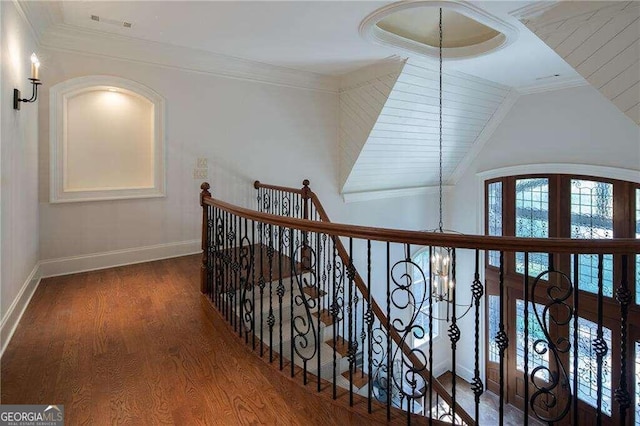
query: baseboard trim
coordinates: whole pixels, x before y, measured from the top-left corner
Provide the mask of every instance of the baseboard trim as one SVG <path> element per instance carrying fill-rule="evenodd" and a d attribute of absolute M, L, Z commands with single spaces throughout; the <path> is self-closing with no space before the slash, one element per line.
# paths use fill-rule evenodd
<path fill-rule="evenodd" d="M 0 324 L 0 338 L 1 342 L 0 353 L 1 358 L 16 329 L 18 324 L 22 317 L 41 280 L 41 276 L 39 266 L 37 262 L 32 271 L 24 283 L 18 294 L 7 311 Z"/>
<path fill-rule="evenodd" d="M 457 366 L 457 370 L 456 372 L 457 376 L 461 377 L 462 378 L 468 382 L 471 383 L 475 375 L 473 371 L 470 369 L 463 366 Z"/>
<path fill-rule="evenodd" d="M 154 245 L 97 253 L 86 255 L 44 260 L 40 261 L 40 274 L 42 278 L 78 273 L 146 262 L 194 254 L 201 252 L 201 244 L 200 240 L 189 240 L 180 242 Z"/>

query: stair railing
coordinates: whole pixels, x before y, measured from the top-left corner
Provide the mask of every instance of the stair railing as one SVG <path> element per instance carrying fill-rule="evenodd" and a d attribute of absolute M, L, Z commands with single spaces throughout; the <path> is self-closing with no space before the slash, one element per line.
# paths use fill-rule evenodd
<path fill-rule="evenodd" d="M 606 398 L 602 373 L 611 350 L 603 337 L 602 292 L 603 255 L 615 254 L 626 267 L 630 256 L 640 253 L 640 241 L 630 239 L 596 240 L 545 239 L 456 235 L 364 227 L 331 223 L 317 196 L 309 188 L 306 180 L 301 190 L 257 184 L 259 211 L 241 208 L 210 197 L 208 184 L 202 184 L 203 229 L 202 290 L 244 340 L 272 362 L 277 358 L 281 369 L 290 368 L 291 376 L 302 375 L 304 384 L 315 380 L 319 393 L 330 387 L 334 399 L 345 397 L 356 408 L 365 404 L 369 413 L 385 412 L 390 421 L 405 415 L 407 423 L 424 415 L 430 424 L 477 424 L 480 417 L 480 399 L 485 387 L 480 374 L 480 305 L 486 299 L 479 273 L 481 251 L 499 251 L 500 315 L 495 341 L 499 359 L 499 422 L 503 424 L 507 399 L 505 382 L 506 356 L 510 343 L 505 330 L 504 253 L 522 251 L 524 258 L 523 290 L 525 327 L 524 342 L 528 341 L 530 308 L 542 333 L 532 349 L 524 344 L 524 425 L 529 423 L 529 415 L 549 423 L 578 419 L 578 375 L 569 372 L 568 354 L 572 352 L 571 371 L 578 371 L 578 316 L 577 266 L 571 274 L 554 269 L 554 255 L 570 253 L 576 266 L 579 254 L 596 254 L 599 272 L 597 339 L 592 342 L 597 359 L 597 418 L 602 420 Z M 450 391 L 431 375 L 434 363 L 431 344 L 427 352 L 413 346 L 413 338 L 428 336 L 432 343 L 434 298 L 430 286 L 430 265 L 417 265 L 411 260 L 412 246 L 425 248 L 446 247 L 452 249 L 454 279 L 456 271 L 456 252 L 468 250 L 473 254 L 475 270 L 473 277 L 458 279 L 452 293 L 454 314 L 446 332 L 451 344 L 452 383 Z M 462 332 L 455 321 L 456 287 L 468 285 L 472 293 L 474 372 L 471 387 L 474 396 L 473 417 L 459 404 L 456 392 L 456 351 Z M 620 370 L 615 395 L 608 395 L 617 408 L 613 420 L 623 419 L 630 406 L 628 384 L 633 380 L 628 367 L 628 277 L 624 271 L 617 293 L 620 306 Z M 549 269 L 534 277 L 528 275 L 530 253 L 549 253 Z M 574 325 L 574 335 L 560 342 L 550 338 L 549 327 L 560 327 Z M 529 307 L 530 295 L 547 295 L 542 308 L 536 303 Z M 548 365 L 534 365 L 533 356 L 548 353 Z M 417 319 L 422 307 L 428 307 L 428 326 Z M 366 272 L 361 275 L 354 265 L 364 263 Z M 357 344 L 360 327 L 362 346 Z M 378 267 L 384 274 L 375 274 Z"/>

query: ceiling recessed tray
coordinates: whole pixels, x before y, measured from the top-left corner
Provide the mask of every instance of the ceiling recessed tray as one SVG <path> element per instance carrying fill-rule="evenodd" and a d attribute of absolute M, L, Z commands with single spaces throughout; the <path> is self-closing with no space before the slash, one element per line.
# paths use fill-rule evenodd
<path fill-rule="evenodd" d="M 398 49 L 410 55 L 418 55 L 439 58 L 439 8 L 443 8 L 443 59 L 463 59 L 475 57 L 499 50 L 514 42 L 519 34 L 517 28 L 495 17 L 467 2 L 437 1 L 420 1 L 416 0 L 393 3 L 377 10 L 365 18 L 360 27 L 360 34 L 366 39 L 375 43 Z"/>

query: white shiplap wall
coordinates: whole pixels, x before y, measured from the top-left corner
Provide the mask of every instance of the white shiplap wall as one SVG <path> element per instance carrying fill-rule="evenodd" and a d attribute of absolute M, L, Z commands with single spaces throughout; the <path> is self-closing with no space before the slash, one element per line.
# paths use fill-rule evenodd
<path fill-rule="evenodd" d="M 521 17 L 522 22 L 572 66 L 593 86 L 636 123 L 640 125 L 640 1 L 615 1 L 595 2 L 579 1 L 577 2 L 560 2 L 556 5 L 532 16 L 525 15 Z"/>
<path fill-rule="evenodd" d="M 404 65 L 404 61 L 393 58 L 378 64 L 362 69 L 343 77 L 339 97 L 340 110 L 339 129 L 339 158 L 340 186 L 343 186 L 371 132 L 390 93 Z"/>
<path fill-rule="evenodd" d="M 351 168 L 345 171 L 348 176 L 342 188 L 343 194 L 438 185 L 439 139 L 439 81 L 438 71 L 420 63 L 409 60 L 402 69 L 372 126 L 365 143 L 349 152 Z M 468 152 L 509 93 L 509 88 L 465 74 L 445 72 L 443 79 L 443 174 L 446 181 Z M 366 124 L 371 123 L 371 114 L 367 116 Z M 360 137 L 367 131 L 361 127 Z M 391 80 L 386 80 L 385 85 L 389 84 Z"/>

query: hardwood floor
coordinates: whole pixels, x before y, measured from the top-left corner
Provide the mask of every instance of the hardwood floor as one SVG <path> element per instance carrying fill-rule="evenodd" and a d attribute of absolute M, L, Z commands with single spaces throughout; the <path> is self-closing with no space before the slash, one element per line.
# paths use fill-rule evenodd
<path fill-rule="evenodd" d="M 140 425 L 173 424 L 180 425 L 295 424 L 376 424 L 373 420 L 302 387 L 271 367 L 244 346 L 199 292 L 200 255 L 191 256 L 43 280 L 26 311 L 1 361 L 1 399 L 3 404 L 64 404 L 67 425 L 125 424 Z"/>

